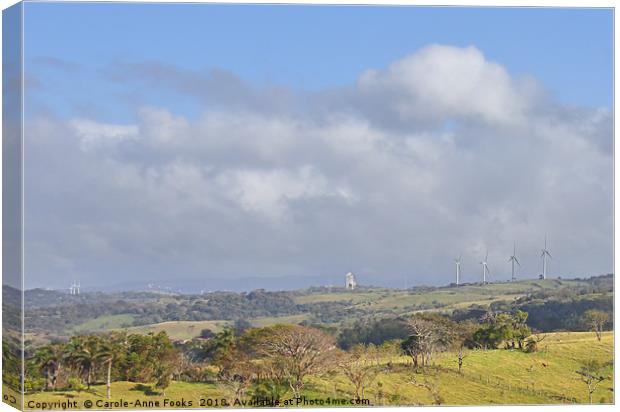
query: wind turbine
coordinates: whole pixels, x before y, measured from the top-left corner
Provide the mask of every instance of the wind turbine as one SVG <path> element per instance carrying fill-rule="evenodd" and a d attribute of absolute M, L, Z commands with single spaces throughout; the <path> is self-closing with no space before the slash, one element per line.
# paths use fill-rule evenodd
<path fill-rule="evenodd" d="M 488 261 L 488 249 L 484 260 L 479 263 L 482 265 L 483 275 L 483 284 L 487 283 L 486 282 L 486 278 L 487 276 L 490 272 L 488 268 L 487 259 Z"/>
<path fill-rule="evenodd" d="M 546 280 L 547 274 L 547 257 L 552 258 L 551 254 L 550 253 L 547 248 L 547 238 L 545 234 L 545 244 L 543 249 L 542 250 L 541 256 L 543 265 L 543 273 L 542 278 Z"/>
<path fill-rule="evenodd" d="M 460 274 L 460 268 L 462 256 L 462 254 L 460 254 L 458 259 L 454 259 L 455 263 L 456 271 L 456 286 L 459 286 Z"/>
<path fill-rule="evenodd" d="M 515 275 L 515 262 L 519 267 L 520 265 L 520 264 L 516 256 L 516 241 L 513 245 L 513 254 L 509 259 L 508 261 L 511 262 L 512 270 L 512 275 L 511 280 L 514 281 L 516 280 Z"/>

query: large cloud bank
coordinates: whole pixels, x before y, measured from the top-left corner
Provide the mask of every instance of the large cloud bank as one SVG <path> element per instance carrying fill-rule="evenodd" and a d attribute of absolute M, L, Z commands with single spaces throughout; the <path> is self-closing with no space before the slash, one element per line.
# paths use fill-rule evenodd
<path fill-rule="evenodd" d="M 479 261 L 488 248 L 491 279 L 508 279 L 508 258 L 516 241 L 522 276 L 540 273 L 540 248 L 547 233 L 552 256 L 551 273 L 564 276 L 598 274 L 612 271 L 612 116 L 607 109 L 566 107 L 556 101 L 533 78 L 512 78 L 500 64 L 488 60 L 478 49 L 433 45 L 420 50 L 386 67 L 362 72 L 354 85 L 313 93 L 302 93 L 275 87 L 257 88 L 223 72 L 191 72 L 153 63 L 121 67 L 109 78 L 165 89 L 179 97 L 196 101 L 203 107 L 200 116 L 189 117 L 171 107 L 142 105 L 136 109 L 136 121 L 129 124 L 107 124 L 94 118 L 74 118 L 64 122 L 50 115 L 35 117 L 27 123 L 27 282 L 32 286 L 64 286 L 73 275 L 92 285 L 133 280 L 146 282 L 170 276 L 199 279 L 226 277 L 291 276 L 305 286 L 311 276 L 332 276 L 336 284 L 347 270 L 353 270 L 364 284 L 400 285 L 404 282 L 444 284 L 453 280 L 453 258 L 463 253 L 463 276 L 467 282 L 480 278 Z"/>

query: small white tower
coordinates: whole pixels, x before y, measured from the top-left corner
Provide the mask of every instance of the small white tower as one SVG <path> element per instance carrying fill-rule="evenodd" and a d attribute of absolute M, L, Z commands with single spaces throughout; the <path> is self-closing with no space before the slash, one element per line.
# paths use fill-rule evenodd
<path fill-rule="evenodd" d="M 351 272 L 350 272 L 345 275 L 345 288 L 348 290 L 353 290 L 355 289 L 357 285 L 354 274 Z"/>
<path fill-rule="evenodd" d="M 79 295 L 80 293 L 80 283 L 81 282 L 73 280 L 70 287 L 70 295 Z"/>

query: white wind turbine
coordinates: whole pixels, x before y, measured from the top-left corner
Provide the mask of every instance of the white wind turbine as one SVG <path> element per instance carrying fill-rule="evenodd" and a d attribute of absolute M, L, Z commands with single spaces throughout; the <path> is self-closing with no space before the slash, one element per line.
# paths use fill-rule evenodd
<path fill-rule="evenodd" d="M 462 256 L 462 254 L 461 254 L 458 259 L 454 259 L 456 271 L 456 286 L 459 286 L 460 276 L 461 271 L 460 268 Z"/>
<path fill-rule="evenodd" d="M 542 278 L 546 280 L 547 274 L 547 268 L 548 264 L 547 263 L 547 257 L 552 258 L 551 254 L 547 248 L 547 238 L 545 234 L 545 242 L 544 247 L 542 250 L 541 256 L 542 260 L 543 268 L 543 273 Z"/>
<path fill-rule="evenodd" d="M 487 276 L 490 272 L 488 268 L 488 262 L 487 264 L 488 256 L 488 249 L 484 260 L 479 263 L 482 265 L 483 277 L 483 285 L 484 283 L 485 285 Z"/>
<path fill-rule="evenodd" d="M 512 269 L 512 273 L 511 280 L 514 281 L 516 280 L 515 273 L 515 262 L 519 267 L 520 265 L 520 264 L 516 256 L 516 241 L 513 245 L 513 253 L 511 257 L 510 257 L 508 261 L 511 263 Z"/>

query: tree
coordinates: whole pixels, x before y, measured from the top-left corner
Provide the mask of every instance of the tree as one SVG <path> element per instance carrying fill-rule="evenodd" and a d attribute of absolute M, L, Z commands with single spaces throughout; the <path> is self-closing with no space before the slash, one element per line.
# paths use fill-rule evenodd
<path fill-rule="evenodd" d="M 205 328 L 206 329 L 202 329 L 200 333 L 200 338 L 205 339 L 209 339 L 215 336 L 215 334 L 211 329 Z"/>
<path fill-rule="evenodd" d="M 407 321 L 399 317 L 383 317 L 379 319 L 361 320 L 356 321 L 351 327 L 342 328 L 337 339 L 338 346 L 342 349 L 347 350 L 357 344 L 362 344 L 367 345 L 371 343 L 375 345 L 381 345 L 383 342 L 397 339 L 399 340 L 408 338 Z"/>
<path fill-rule="evenodd" d="M 464 346 L 460 346 L 458 352 L 457 351 L 458 361 L 458 373 L 461 374 L 462 374 L 463 361 L 467 356 L 464 352 Z"/>
<path fill-rule="evenodd" d="M 57 381 L 60 371 L 64 353 L 64 348 L 60 345 L 49 345 L 38 349 L 35 353 L 34 358 L 34 362 L 38 365 L 41 372 L 45 379 L 45 383 L 44 390 L 55 389 Z"/>
<path fill-rule="evenodd" d="M 15 391 L 22 391 L 22 365 L 21 361 L 20 350 L 17 343 L 9 342 L 7 338 L 3 338 L 2 345 L 2 375 L 3 383 Z"/>
<path fill-rule="evenodd" d="M 240 336 L 247 330 L 251 328 L 252 328 L 252 324 L 248 321 L 244 319 L 236 319 L 233 326 L 233 331 L 235 336 Z"/>
<path fill-rule="evenodd" d="M 87 389 L 89 390 L 93 381 L 94 372 L 97 367 L 100 360 L 107 355 L 102 350 L 100 337 L 94 336 L 89 336 L 87 337 L 73 337 L 66 348 L 65 353 L 66 358 L 78 369 L 78 374 L 86 376 Z"/>
<path fill-rule="evenodd" d="M 589 329 L 595 332 L 598 341 L 601 341 L 603 331 L 605 326 L 609 321 L 610 317 L 608 313 L 598 310 L 592 309 L 585 311 L 583 317 L 583 321 Z"/>
<path fill-rule="evenodd" d="M 295 325 L 276 325 L 265 329 L 265 334 L 260 345 L 260 350 L 263 355 L 270 360 L 275 367 L 279 368 L 283 376 L 285 376 L 293 393 L 294 397 L 300 397 L 300 392 L 304 385 L 304 377 L 321 372 L 328 368 L 328 360 L 332 357 L 335 347 L 333 339 L 323 331 L 317 329 Z"/>
<path fill-rule="evenodd" d="M 98 357 L 105 366 L 106 364 L 106 393 L 107 399 L 111 399 L 111 382 L 113 363 L 120 358 L 126 350 L 128 343 L 126 332 L 112 333 L 108 338 L 108 339 L 102 342 L 99 351 Z"/>
<path fill-rule="evenodd" d="M 155 368 L 155 375 L 156 381 L 154 386 L 162 391 L 162 396 L 166 396 L 165 391 L 170 384 L 172 376 L 172 369 L 171 365 L 163 364 Z"/>
<path fill-rule="evenodd" d="M 355 395 L 357 399 L 364 399 L 364 389 L 373 382 L 378 373 L 378 369 L 372 366 L 373 354 L 369 353 L 368 347 L 361 345 L 357 345 L 348 352 L 341 352 L 338 357 L 336 362 L 339 368 L 349 380 L 355 388 Z"/>
<path fill-rule="evenodd" d="M 531 330 L 526 323 L 528 318 L 528 313 L 522 310 L 518 310 L 512 314 L 512 339 L 512 349 L 515 345 L 515 339 L 517 340 L 518 348 L 523 350 L 523 345 L 525 341 L 531 334 Z"/>
<path fill-rule="evenodd" d="M 228 358 L 230 360 L 218 375 L 218 386 L 226 395 L 230 405 L 234 406 L 235 401 L 242 398 L 250 387 L 252 383 L 252 379 L 255 373 L 255 367 L 247 355 L 236 348 L 231 348 Z"/>
<path fill-rule="evenodd" d="M 473 335 L 477 327 L 475 323 L 468 321 L 463 321 L 465 322 L 456 323 L 453 332 L 453 348 L 456 349 L 457 357 L 458 369 L 458 373 L 461 374 L 464 362 L 464 359 L 468 356 L 465 351 L 467 345 L 471 345 Z"/>
<path fill-rule="evenodd" d="M 525 352 L 528 353 L 532 353 L 537 352 L 539 348 L 538 345 L 541 342 L 546 338 L 546 335 L 536 335 L 538 336 L 533 336 L 528 339 L 527 340 L 525 346 Z"/>
<path fill-rule="evenodd" d="M 106 393 L 107 399 L 111 399 L 111 378 L 112 366 L 114 358 L 114 350 L 111 345 L 106 343 L 107 344 L 102 345 L 100 356 L 103 362 L 107 365 L 106 382 Z"/>
<path fill-rule="evenodd" d="M 230 352 L 235 343 L 235 338 L 234 331 L 230 328 L 225 328 L 206 342 L 203 348 L 205 353 L 204 354 L 205 358 L 215 362 L 219 366 L 221 360 L 227 356 Z"/>
<path fill-rule="evenodd" d="M 588 389 L 588 393 L 589 403 L 592 404 L 592 400 L 593 394 L 597 388 L 600 383 L 606 379 L 606 378 L 603 374 L 604 365 L 595 360 L 589 360 L 582 365 L 576 372 L 580 376 L 582 381 L 587 385 Z"/>
<path fill-rule="evenodd" d="M 417 368 L 419 364 L 423 366 L 427 365 L 435 352 L 446 350 L 452 343 L 454 336 L 453 332 L 455 326 L 454 322 L 440 315 L 432 314 L 416 314 L 409 320 L 408 325 L 410 332 L 409 338 L 403 342 L 402 347 L 405 353 L 412 358 L 414 367 Z"/>
<path fill-rule="evenodd" d="M 493 313 L 489 312 L 483 319 L 484 325 L 473 334 L 470 346 L 476 346 L 485 349 L 497 349 L 502 342 L 512 341 L 514 338 L 513 320 L 510 314 L 504 313 Z"/>
<path fill-rule="evenodd" d="M 273 328 L 253 328 L 247 330 L 236 342 L 235 349 L 238 357 L 245 359 L 255 359 L 259 361 L 251 363 L 251 368 L 257 384 L 254 388 L 253 396 L 258 397 L 265 397 L 277 399 L 281 398 L 289 388 L 287 376 L 278 357 L 265 355 L 264 344 L 268 340 L 273 336 Z"/>
<path fill-rule="evenodd" d="M 150 354 L 152 362 L 156 365 L 154 369 L 154 376 L 156 380 L 155 387 L 162 390 L 163 397 L 165 394 L 165 390 L 170 384 L 175 366 L 179 361 L 179 354 L 174 348 L 167 335 L 164 331 L 152 336 L 152 346 Z"/>
<path fill-rule="evenodd" d="M 408 338 L 402 342 L 401 347 L 404 353 L 410 357 L 412 361 L 413 368 L 417 369 L 419 366 L 419 358 L 422 353 L 422 345 L 420 344 L 420 340 L 419 335 L 413 335 Z"/>

